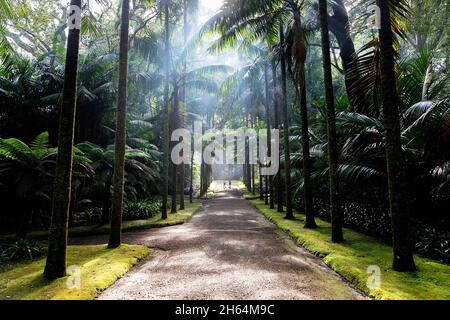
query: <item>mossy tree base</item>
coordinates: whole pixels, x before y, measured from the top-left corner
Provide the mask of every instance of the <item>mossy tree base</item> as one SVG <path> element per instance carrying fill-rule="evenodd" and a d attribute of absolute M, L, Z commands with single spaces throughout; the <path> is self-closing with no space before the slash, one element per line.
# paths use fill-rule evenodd
<path fill-rule="evenodd" d="M 98 246 L 69 246 L 67 253 L 67 262 L 68 266 L 76 266 L 80 267 L 80 287 L 69 289 L 67 285 L 69 279 L 67 276 L 56 280 L 47 280 L 42 273 L 45 263 L 45 258 L 40 259 L 32 262 L 27 262 L 16 265 L 10 270 L 0 273 L 0 300 L 89 300 L 94 299 L 96 295 L 110 286 L 140 260 L 150 254 L 150 250 L 146 247 L 137 245 L 122 245 L 118 248 L 113 250 L 107 249 L 106 245 Z"/>

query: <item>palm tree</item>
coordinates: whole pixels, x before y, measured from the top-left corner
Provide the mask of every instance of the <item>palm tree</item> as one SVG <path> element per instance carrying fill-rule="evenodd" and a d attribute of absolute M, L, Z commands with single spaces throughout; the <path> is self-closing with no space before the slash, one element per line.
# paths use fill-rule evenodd
<path fill-rule="evenodd" d="M 284 49 L 285 42 L 284 39 L 284 28 L 282 22 L 280 25 L 280 43 L 281 53 L 280 57 L 281 63 L 281 71 L 282 93 L 282 105 L 283 113 L 284 141 L 284 153 L 285 157 L 284 161 L 285 177 L 286 208 L 286 219 L 293 219 L 292 199 L 291 182 L 291 165 L 289 140 L 290 136 L 289 127 L 289 122 L 287 102 L 287 87 L 286 80 L 287 82 L 286 71 L 286 59 Z"/>
<path fill-rule="evenodd" d="M 49 234 L 48 252 L 44 274 L 46 278 L 51 279 L 59 278 L 64 276 L 66 272 L 66 254 L 68 227 L 68 219 L 70 203 L 71 191 L 74 134 L 76 105 L 78 62 L 80 31 L 79 25 L 75 23 L 74 27 L 70 28 L 67 41 L 66 61 L 62 103 L 61 107 L 58 144 L 58 153 L 54 186 L 52 216 L 51 224 Z M 71 0 L 71 8 L 77 7 L 81 11 L 81 0 Z M 81 18 L 76 16 L 78 13 L 74 11 L 75 19 Z"/>
<path fill-rule="evenodd" d="M 339 243 L 343 241 L 342 222 L 342 217 L 338 199 L 339 194 L 338 187 L 337 173 L 338 163 L 338 151 L 334 99 L 333 85 L 332 78 L 330 52 L 330 43 L 328 27 L 327 0 L 319 0 L 319 7 L 321 30 L 322 54 L 324 74 L 325 90 L 327 109 L 327 125 L 328 147 L 329 178 L 330 200 L 330 212 L 332 224 L 332 242 Z"/>
<path fill-rule="evenodd" d="M 270 157 L 272 152 L 271 147 L 271 123 L 270 102 L 271 100 L 269 94 L 269 72 L 268 67 L 269 69 L 267 62 L 264 65 L 264 74 L 265 96 L 265 101 L 266 109 L 265 107 L 266 115 L 267 139 L 267 148 L 268 156 Z M 265 176 L 265 187 L 266 191 L 265 198 L 265 204 L 270 206 L 271 209 L 274 209 L 273 184 L 272 177 Z"/>
<path fill-rule="evenodd" d="M 162 184 L 162 196 L 163 200 L 162 205 L 162 219 L 167 219 L 168 192 L 169 158 L 169 107 L 170 101 L 169 97 L 170 75 L 170 46 L 169 13 L 169 0 L 165 0 L 164 3 L 165 32 L 165 55 L 164 60 L 165 74 L 164 97 L 164 124 L 162 136 L 163 152 L 163 161 Z"/>
<path fill-rule="evenodd" d="M 350 94 L 351 89 L 358 80 L 359 82 L 359 75 L 352 71 L 352 66 L 357 56 L 354 43 L 351 36 L 349 18 L 348 13 L 343 0 L 334 0 L 329 2 L 329 4 L 332 9 L 333 14 L 329 16 L 327 22 L 329 26 L 329 30 L 333 33 L 337 41 L 339 47 L 339 51 L 342 63 L 342 71 L 344 75 L 345 86 L 348 93 L 351 111 L 361 111 L 365 110 L 364 101 L 362 98 L 362 93 L 357 91 L 353 94 Z M 319 4 L 319 12 L 320 10 L 320 2 Z"/>
<path fill-rule="evenodd" d="M 304 204 L 306 217 L 305 228 L 316 228 L 312 195 L 311 172 L 310 145 L 309 137 L 308 118 L 307 99 L 305 71 L 305 63 L 307 54 L 307 50 L 303 27 L 300 13 L 300 9 L 296 2 L 292 0 L 286 0 L 292 12 L 294 24 L 294 40 L 292 46 L 292 54 L 295 64 L 294 78 L 296 78 L 298 95 L 300 96 L 300 110 L 301 120 L 303 163 L 303 174 Z"/>
<path fill-rule="evenodd" d="M 171 111 L 170 118 L 170 133 L 178 129 L 180 124 L 180 102 L 179 100 L 180 96 L 178 83 L 176 77 L 173 81 L 173 107 Z M 177 183 L 178 177 L 178 166 L 172 162 L 171 165 L 172 176 L 171 179 L 172 188 L 171 207 L 171 213 L 177 213 L 177 193 L 178 187 Z M 176 143 L 172 141 L 171 146 L 174 147 Z"/>
<path fill-rule="evenodd" d="M 129 20 L 129 0 L 122 0 L 122 9 L 120 35 L 119 71 L 118 97 L 117 104 L 116 136 L 115 141 L 115 156 L 113 180 L 114 187 L 112 212 L 111 221 L 111 228 L 108 248 L 117 248 L 121 243 L 122 216 L 123 210 L 124 178 L 125 155 L 126 139 L 126 120 L 127 98 L 128 56 Z"/>
<path fill-rule="evenodd" d="M 198 4 L 198 0 L 183 0 L 183 34 L 184 46 L 186 46 L 189 36 L 190 24 L 188 20 L 190 11 L 194 17 Z M 185 196 L 184 192 L 185 188 L 185 164 L 180 165 L 180 201 L 179 199 L 180 204 L 179 209 L 184 211 L 185 207 L 185 200 L 184 196 Z M 186 88 L 184 80 L 183 82 L 182 95 L 182 99 L 185 105 L 185 109 L 187 109 Z M 186 59 L 184 57 L 183 62 L 183 73 L 186 73 L 187 67 L 186 63 Z M 179 122 L 183 127 L 184 121 Z M 191 160 L 191 173 L 192 171 L 192 165 L 193 165 Z M 190 194 L 190 200 L 192 204 L 191 198 L 193 200 Z"/>
<path fill-rule="evenodd" d="M 305 63 L 307 52 L 299 5 L 296 1 L 292 0 L 259 1 L 255 0 L 246 0 L 244 8 L 242 1 L 233 1 L 229 0 L 224 2 L 221 11 L 207 22 L 200 31 L 200 36 L 212 30 L 220 32 L 221 36 L 213 45 L 210 49 L 219 50 L 226 46 L 233 45 L 238 39 L 243 37 L 248 41 L 254 41 L 262 37 L 273 38 L 274 31 L 279 29 L 279 21 L 293 21 L 294 28 L 293 30 L 294 40 L 292 46 L 292 57 L 295 63 L 296 69 L 294 74 L 297 85 L 297 90 L 300 97 L 300 101 L 301 119 L 303 136 L 302 140 L 303 144 L 303 151 L 304 199 L 306 215 L 307 217 L 305 226 L 309 228 L 315 227 L 311 180 L 311 163 L 309 151 L 309 139 L 307 105 L 305 78 Z M 281 192 L 277 192 L 278 204 L 278 211 L 282 210 L 282 196 Z M 277 175 L 277 183 L 281 184 L 281 176 Z"/>
<path fill-rule="evenodd" d="M 277 69 L 275 61 L 272 61 L 272 75 L 273 79 L 274 99 L 274 129 L 279 130 L 279 105 L 277 95 L 279 95 L 279 91 L 277 81 Z M 277 201 L 276 199 L 277 205 L 277 212 L 283 212 L 282 193 L 282 189 L 281 174 L 279 171 L 275 176 L 275 182 L 276 186 L 275 190 Z"/>
<path fill-rule="evenodd" d="M 402 152 L 402 148 L 399 109 L 399 100 L 396 88 L 395 63 L 393 44 L 393 34 L 391 26 L 390 7 L 390 0 L 378 0 L 377 4 L 380 10 L 381 20 L 381 29 L 379 30 L 381 63 L 382 102 L 383 108 L 383 118 L 385 129 L 386 149 L 387 169 L 390 210 L 393 236 L 393 250 L 394 254 L 393 265 L 393 269 L 397 271 L 415 271 L 416 269 L 413 257 L 408 227 L 409 223 L 409 211 L 405 193 L 405 182 L 404 161 Z"/>

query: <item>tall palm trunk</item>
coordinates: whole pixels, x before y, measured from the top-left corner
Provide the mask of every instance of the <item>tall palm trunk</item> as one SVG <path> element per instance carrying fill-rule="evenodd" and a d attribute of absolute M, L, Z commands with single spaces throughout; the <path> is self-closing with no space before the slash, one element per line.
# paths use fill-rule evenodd
<path fill-rule="evenodd" d="M 311 173 L 310 147 L 308 126 L 307 103 L 305 81 L 303 77 L 303 84 L 301 84 L 301 96 L 300 100 L 301 114 L 301 123 L 302 133 L 303 151 L 302 149 L 303 157 L 303 165 L 304 187 L 304 199 L 306 219 L 305 228 L 316 228 L 317 226 L 315 222 L 314 211 L 312 196 Z"/>
<path fill-rule="evenodd" d="M 288 0 L 292 10 L 294 18 L 295 38 L 294 51 L 297 67 L 297 72 L 300 101 L 301 126 L 302 136 L 303 173 L 304 183 L 304 200 L 306 219 L 305 228 L 317 228 L 315 221 L 312 195 L 311 174 L 310 146 L 309 137 L 308 119 L 305 72 L 305 64 L 307 53 L 307 49 L 303 31 L 301 18 L 298 6 L 293 0 Z"/>
<path fill-rule="evenodd" d="M 277 99 L 278 92 L 277 77 L 277 73 L 275 61 L 272 61 L 273 89 L 274 87 L 274 129 L 279 130 L 279 105 Z M 283 201 L 282 203 L 283 198 L 282 189 L 281 174 L 279 170 L 275 178 L 276 187 L 277 207 L 277 211 L 279 212 L 283 212 Z M 280 163 L 280 158 L 278 158 L 278 162 Z"/>
<path fill-rule="evenodd" d="M 282 100 L 284 136 L 284 142 L 285 166 L 284 164 L 285 172 L 285 182 L 286 204 L 286 219 L 293 219 L 292 199 L 291 186 L 291 176 L 290 155 L 289 136 L 290 138 L 289 127 L 289 123 L 287 101 L 287 86 L 286 67 L 286 63 L 284 51 L 284 33 L 283 26 L 281 23 L 280 28 L 280 47 L 282 48 L 281 63 L 281 71 L 282 93 Z"/>
<path fill-rule="evenodd" d="M 205 179 L 205 163 L 203 160 L 203 152 L 204 144 L 202 141 L 202 148 L 200 162 L 200 192 L 199 196 L 200 198 L 204 195 L 205 189 L 204 191 Z M 203 136 L 205 132 L 205 129 L 202 121 L 202 136 Z"/>
<path fill-rule="evenodd" d="M 343 241 L 342 220 L 342 216 L 339 204 L 339 197 L 337 172 L 338 164 L 338 151 L 336 127 L 334 97 L 332 77 L 330 51 L 330 45 L 328 23 L 327 4 L 327 0 L 319 0 L 319 7 L 321 30 L 322 52 L 326 101 L 327 105 L 327 122 L 328 144 L 329 181 L 330 199 L 330 210 L 332 226 L 332 242 L 339 243 Z"/>
<path fill-rule="evenodd" d="M 257 139 L 257 141 L 258 167 L 259 188 L 259 198 L 260 200 L 264 200 L 263 185 L 263 178 L 261 174 L 262 164 L 262 158 L 261 160 L 259 156 L 260 154 L 261 142 L 258 134 Z"/>
<path fill-rule="evenodd" d="M 115 139 L 115 156 L 113 182 L 113 193 L 112 210 L 110 235 L 108 248 L 117 248 L 121 243 L 122 216 L 123 212 L 124 176 L 125 159 L 126 137 L 126 119 L 127 97 L 128 48 L 129 26 L 129 0 L 122 0 L 122 12 L 120 38 L 119 69 L 118 99 L 117 106 L 116 136 Z"/>
<path fill-rule="evenodd" d="M 249 139 L 247 136 L 245 144 L 246 172 L 246 182 L 247 188 L 249 192 L 252 192 L 252 176 L 250 160 Z M 248 127 L 249 125 L 248 115 L 246 115 L 245 120 L 245 126 Z"/>
<path fill-rule="evenodd" d="M 67 42 L 67 46 L 62 106 L 61 105 L 58 144 L 58 152 L 54 184 L 52 214 L 51 224 L 49 234 L 48 252 L 44 274 L 47 279 L 54 279 L 65 276 L 66 271 L 66 254 L 68 230 L 68 214 L 70 203 L 72 174 L 73 154 L 73 146 L 75 122 L 77 89 L 78 58 L 79 50 L 80 29 L 76 26 L 69 30 Z M 81 9 L 81 0 L 71 0 L 71 6 L 76 6 Z"/>
<path fill-rule="evenodd" d="M 191 151 L 191 155 L 190 174 L 190 178 L 189 197 L 189 201 L 191 205 L 193 203 L 194 193 L 194 183 L 193 179 L 194 173 L 194 145 L 191 140 L 191 146 L 192 144 Z"/>
<path fill-rule="evenodd" d="M 255 164 L 251 164 L 251 172 L 252 180 L 251 182 L 252 186 L 251 190 L 253 195 L 256 195 L 256 191 L 255 180 L 256 182 L 255 173 Z M 251 118 L 251 123 L 252 129 L 255 129 L 255 119 L 253 118 Z M 250 156 L 250 151 L 253 152 L 253 150 L 249 150 L 249 158 Z"/>
<path fill-rule="evenodd" d="M 393 269 L 397 271 L 415 271 L 416 269 L 413 257 L 408 226 L 409 224 L 409 210 L 405 192 L 406 188 L 404 166 L 405 165 L 402 152 L 400 121 L 399 114 L 398 97 L 396 89 L 395 64 L 393 45 L 393 35 L 391 27 L 389 1 L 387 0 L 378 0 L 377 3 L 380 9 L 381 19 L 381 30 L 379 31 L 380 43 L 383 116 L 385 131 L 385 137 L 387 164 L 388 185 L 393 241 Z"/>
<path fill-rule="evenodd" d="M 200 165 L 200 190 L 199 197 L 200 199 L 203 195 L 203 181 L 204 173 L 203 169 L 204 167 L 202 162 Z"/>
<path fill-rule="evenodd" d="M 271 124 L 270 107 L 269 84 L 269 72 L 268 67 L 266 64 L 264 70 L 265 87 L 266 109 L 267 134 L 267 152 L 269 157 L 271 157 L 272 150 L 271 149 Z M 272 176 L 266 176 L 265 179 L 266 190 L 265 205 L 270 204 L 270 208 L 274 210 L 274 196 L 273 183 Z"/>
<path fill-rule="evenodd" d="M 183 162 L 180 166 L 180 174 L 179 193 L 179 210 L 185 210 L 185 175 L 186 177 L 185 170 L 185 165 Z"/>
<path fill-rule="evenodd" d="M 185 196 L 184 192 L 185 188 L 185 165 L 183 162 L 180 166 L 180 184 L 179 189 L 180 187 L 179 209 L 184 211 L 185 207 L 185 200 L 184 196 Z M 183 25 L 184 45 L 186 45 L 188 38 L 188 4 L 187 0 L 183 0 Z M 182 91 L 182 100 L 184 104 L 186 112 L 186 83 L 185 78 L 183 78 Z M 187 68 L 186 64 L 186 60 L 184 58 L 183 63 L 183 75 L 185 75 Z M 184 126 L 184 121 L 180 121 L 180 127 Z"/>
<path fill-rule="evenodd" d="M 171 127 L 171 133 L 179 128 L 179 90 L 176 79 L 174 79 L 173 86 L 174 93 L 173 94 L 173 105 Z M 178 166 L 172 162 L 171 166 L 172 168 L 172 188 L 171 209 L 171 213 L 177 213 L 177 199 L 178 181 L 177 183 L 178 177 Z M 175 146 L 175 142 L 172 142 L 172 148 Z"/>
<path fill-rule="evenodd" d="M 169 8 L 168 4 L 169 0 L 165 0 L 164 3 L 165 29 L 165 57 L 164 61 L 165 67 L 165 77 L 164 100 L 163 120 L 164 119 L 162 138 L 163 152 L 163 161 L 162 184 L 162 216 L 161 214 L 163 220 L 167 219 L 168 207 L 168 197 L 169 163 L 169 106 L 170 64 L 170 57 L 169 12 Z"/>

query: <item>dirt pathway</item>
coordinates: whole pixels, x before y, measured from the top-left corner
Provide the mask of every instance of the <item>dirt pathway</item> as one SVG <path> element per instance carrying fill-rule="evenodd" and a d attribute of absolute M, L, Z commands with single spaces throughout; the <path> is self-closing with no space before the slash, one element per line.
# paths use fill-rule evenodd
<path fill-rule="evenodd" d="M 144 261 L 97 298 L 102 299 L 333 299 L 365 299 L 362 295 L 352 288 L 320 260 L 297 246 L 253 208 L 246 200 L 240 199 L 238 189 L 224 191 L 216 189 L 215 198 L 205 201 L 203 208 L 188 223 L 179 226 L 128 233 L 124 234 L 124 242 L 143 244 L 153 248 L 154 252 L 151 258 Z M 89 239 L 84 239 L 84 243 L 104 243 L 106 238 L 96 237 Z"/>

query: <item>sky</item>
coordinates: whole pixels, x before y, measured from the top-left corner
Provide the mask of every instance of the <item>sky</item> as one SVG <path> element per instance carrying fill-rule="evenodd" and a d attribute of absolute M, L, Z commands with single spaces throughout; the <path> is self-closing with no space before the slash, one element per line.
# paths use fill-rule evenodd
<path fill-rule="evenodd" d="M 223 1 L 224 0 L 200 0 L 201 5 L 207 8 L 212 10 L 216 10 L 219 9 Z"/>
<path fill-rule="evenodd" d="M 205 22 L 219 10 L 222 4 L 223 0 L 200 0 L 200 7 L 199 22 Z"/>

